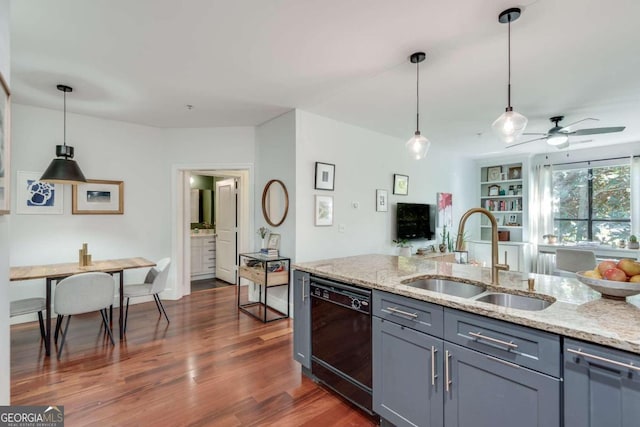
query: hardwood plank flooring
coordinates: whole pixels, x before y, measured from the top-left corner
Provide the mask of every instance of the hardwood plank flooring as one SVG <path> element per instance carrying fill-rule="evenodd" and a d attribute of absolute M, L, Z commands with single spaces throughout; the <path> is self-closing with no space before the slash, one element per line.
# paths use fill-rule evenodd
<path fill-rule="evenodd" d="M 113 346 L 105 336 L 98 313 L 72 317 L 62 359 L 45 357 L 37 322 L 11 326 L 11 404 L 16 405 L 64 405 L 66 426 L 371 426 L 375 425 L 368 416 L 302 375 L 299 364 L 292 360 L 292 323 L 290 319 L 264 324 L 236 310 L 236 287 L 231 286 L 197 292 L 180 300 L 163 302 L 171 321 L 170 325 L 159 315 L 154 302 L 130 306 L 127 338 Z"/>

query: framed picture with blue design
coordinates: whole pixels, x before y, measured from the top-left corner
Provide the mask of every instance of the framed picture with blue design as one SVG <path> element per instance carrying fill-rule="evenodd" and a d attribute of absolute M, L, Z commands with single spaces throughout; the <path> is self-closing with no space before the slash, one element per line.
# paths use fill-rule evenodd
<path fill-rule="evenodd" d="M 16 214 L 63 214 L 64 198 L 64 189 L 62 184 L 45 183 L 38 180 L 43 173 L 33 172 L 18 171 L 16 182 Z"/>

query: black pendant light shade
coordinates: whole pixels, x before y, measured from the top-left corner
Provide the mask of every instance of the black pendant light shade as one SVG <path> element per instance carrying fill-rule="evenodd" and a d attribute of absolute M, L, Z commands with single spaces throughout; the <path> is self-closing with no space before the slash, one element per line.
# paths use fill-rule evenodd
<path fill-rule="evenodd" d="M 40 179 L 40 181 L 54 183 L 66 184 L 85 183 L 86 179 L 76 161 L 72 160 L 74 156 L 74 147 L 66 145 L 66 93 L 72 91 L 71 87 L 64 85 L 57 85 L 57 89 L 64 93 L 64 122 L 63 145 L 56 145 L 56 154 L 57 158 L 54 158 Z"/>

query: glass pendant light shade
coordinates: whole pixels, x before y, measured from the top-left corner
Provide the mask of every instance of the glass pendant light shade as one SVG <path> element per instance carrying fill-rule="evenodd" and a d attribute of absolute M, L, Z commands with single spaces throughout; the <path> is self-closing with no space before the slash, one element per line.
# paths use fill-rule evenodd
<path fill-rule="evenodd" d="M 86 179 L 77 163 L 73 160 L 74 154 L 74 147 L 66 145 L 66 93 L 72 91 L 71 87 L 64 85 L 57 85 L 57 89 L 64 93 L 64 104 L 63 145 L 56 145 L 56 154 L 57 158 L 54 158 L 45 171 L 39 181 L 45 182 L 63 184 L 74 184 L 85 183 Z"/>
<path fill-rule="evenodd" d="M 504 113 L 495 120 L 492 125 L 493 130 L 504 143 L 509 144 L 514 143 L 523 133 L 526 127 L 528 121 L 526 117 L 519 113 L 514 111 L 511 104 L 511 23 L 519 18 L 521 14 L 521 9 L 517 8 L 511 8 L 500 13 L 498 21 L 503 24 L 508 24 L 508 73 L 507 96 L 507 106 Z"/>
<path fill-rule="evenodd" d="M 508 108 L 506 111 L 493 122 L 492 127 L 494 131 L 503 142 L 508 144 L 516 141 L 523 133 L 526 127 L 528 121 L 525 116 Z"/>
<path fill-rule="evenodd" d="M 419 160 L 425 158 L 430 147 L 431 143 L 426 137 L 422 136 L 419 130 L 419 64 L 426 59 L 426 54 L 423 52 L 415 52 L 410 57 L 410 62 L 416 64 L 416 130 L 414 136 L 407 141 L 406 148 L 412 159 Z"/>
<path fill-rule="evenodd" d="M 421 135 L 419 131 L 416 131 L 415 135 L 406 143 L 406 148 L 410 155 L 413 159 L 418 160 L 425 158 L 428 151 L 430 147 L 431 143 L 427 138 Z"/>

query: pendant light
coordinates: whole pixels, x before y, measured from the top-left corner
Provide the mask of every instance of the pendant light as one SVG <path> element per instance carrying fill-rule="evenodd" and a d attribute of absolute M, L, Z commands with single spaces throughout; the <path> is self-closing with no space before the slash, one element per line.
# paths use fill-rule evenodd
<path fill-rule="evenodd" d="M 424 52 L 415 52 L 410 57 L 410 62 L 416 64 L 416 131 L 413 137 L 406 143 L 406 147 L 412 158 L 419 160 L 425 157 L 430 147 L 431 143 L 426 137 L 422 136 L 419 130 L 419 64 L 425 60 L 426 56 Z"/>
<path fill-rule="evenodd" d="M 512 109 L 511 102 L 511 47 L 510 43 L 511 37 L 510 27 L 512 22 L 516 21 L 521 16 L 521 9 L 517 8 L 510 8 L 499 14 L 499 22 L 508 24 L 508 105 L 503 114 L 494 121 L 492 128 L 504 143 L 513 143 L 517 138 L 521 136 L 524 131 L 527 124 L 527 118 Z"/>
<path fill-rule="evenodd" d="M 56 154 L 57 158 L 54 158 L 40 179 L 40 181 L 53 183 L 70 184 L 85 183 L 86 179 L 77 163 L 73 160 L 74 154 L 74 147 L 66 145 L 66 94 L 74 89 L 65 85 L 57 85 L 57 89 L 64 93 L 64 111 L 63 134 L 63 145 L 56 145 Z"/>

